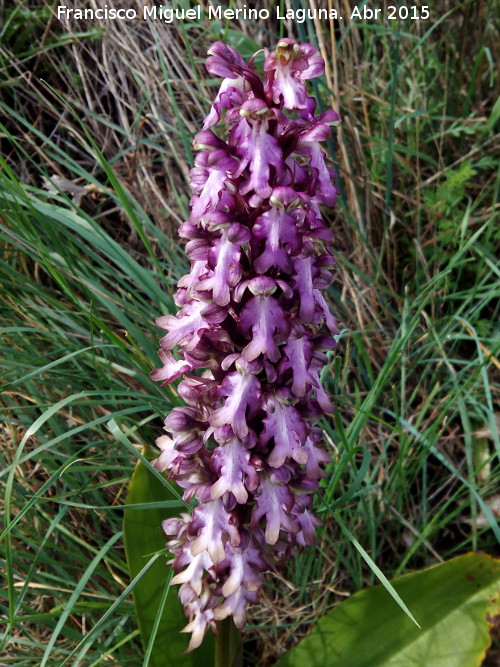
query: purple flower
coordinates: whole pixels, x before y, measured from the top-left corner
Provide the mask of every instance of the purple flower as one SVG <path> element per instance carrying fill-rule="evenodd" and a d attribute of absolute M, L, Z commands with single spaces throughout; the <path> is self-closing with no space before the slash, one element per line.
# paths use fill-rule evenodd
<path fill-rule="evenodd" d="M 261 518 L 265 518 L 265 540 L 267 544 L 273 545 L 277 542 L 281 530 L 293 533 L 297 533 L 297 526 L 290 513 L 294 503 L 294 495 L 287 484 L 290 478 L 289 470 L 282 468 L 279 470 L 261 474 L 261 480 L 255 496 L 255 506 L 252 513 L 251 527 L 255 528 L 259 526 Z"/>
<path fill-rule="evenodd" d="M 245 504 L 248 499 L 248 489 L 254 490 L 258 482 L 258 476 L 255 467 L 250 464 L 251 453 L 237 437 L 232 437 L 229 441 L 217 447 L 214 451 L 212 457 L 213 470 L 218 478 L 211 488 L 211 499 L 218 499 L 228 492 L 232 494 L 238 503 Z"/>
<path fill-rule="evenodd" d="M 263 421 L 265 428 L 260 439 L 263 444 L 269 444 L 272 437 L 274 444 L 266 462 L 273 468 L 281 468 L 287 459 L 292 459 L 301 464 L 306 464 L 308 457 L 307 452 L 303 446 L 306 438 L 307 430 L 306 425 L 299 411 L 291 404 L 276 395 L 271 395 L 266 403 L 267 415 Z"/>
<path fill-rule="evenodd" d="M 239 531 L 235 525 L 236 521 L 232 514 L 226 511 L 221 499 L 201 503 L 195 508 L 189 530 L 193 536 L 191 543 L 191 553 L 196 556 L 206 551 L 214 564 L 221 562 L 225 558 L 224 543 L 229 540 L 234 547 L 240 543 Z"/>
<path fill-rule="evenodd" d="M 273 267 L 280 269 L 282 273 L 288 274 L 292 272 L 293 266 L 290 255 L 297 253 L 301 246 L 300 236 L 295 223 L 293 215 L 285 210 L 285 206 L 289 204 L 294 200 L 298 203 L 299 201 L 295 192 L 292 188 L 284 187 L 279 187 L 274 189 L 270 198 L 271 209 L 265 211 L 256 221 L 253 227 L 252 235 L 256 252 L 263 241 L 263 252 L 254 260 L 254 266 L 257 272 L 263 274 Z"/>
<path fill-rule="evenodd" d="M 317 49 L 309 43 L 299 44 L 292 39 L 285 38 L 279 41 L 275 52 L 266 59 L 264 70 L 268 73 L 268 94 L 271 93 L 274 103 L 278 104 L 282 102 L 284 108 L 290 110 L 306 108 L 307 94 L 302 81 L 320 76 L 324 73 L 324 62 L 320 55 L 315 55 Z"/>
<path fill-rule="evenodd" d="M 244 366 L 240 364 L 238 370 L 227 375 L 221 385 L 220 397 L 225 397 L 224 405 L 213 412 L 210 418 L 211 425 L 220 427 L 227 425 L 231 427 L 233 433 L 239 438 L 245 438 L 249 432 L 247 417 L 258 410 L 260 394 L 260 383 L 256 376 L 249 369 L 247 364 Z"/>
<path fill-rule="evenodd" d="M 284 312 L 277 298 L 270 296 L 270 291 L 266 292 L 258 292 L 246 303 L 241 312 L 238 328 L 246 337 L 251 339 L 242 352 L 243 358 L 248 361 L 252 361 L 264 353 L 268 360 L 274 362 L 280 359 L 280 352 L 276 341 L 285 339 L 289 330 L 289 324 Z M 272 290 L 276 289 L 276 285 L 269 278 L 267 279 L 272 285 Z"/>
<path fill-rule="evenodd" d="M 250 172 L 249 178 L 243 180 L 239 192 L 244 195 L 252 191 L 264 199 L 271 195 L 272 189 L 270 182 L 271 169 L 278 170 L 281 166 L 283 161 L 282 151 L 277 140 L 269 131 L 269 126 L 274 114 L 263 100 L 251 99 L 244 102 L 238 111 L 241 118 L 238 123 L 234 123 L 234 128 L 231 132 L 231 139 L 234 143 L 236 152 L 240 160 L 240 164 L 236 172 L 235 177 Z"/>
<path fill-rule="evenodd" d="M 211 268 L 211 275 L 197 285 L 200 291 L 211 291 L 213 300 L 217 305 L 226 306 L 230 301 L 230 288 L 236 286 L 240 281 L 242 274 L 240 259 L 242 243 L 249 240 L 251 236 L 249 230 L 235 222 L 229 229 L 223 231 L 221 236 L 216 238 L 209 252 L 206 265 Z"/>
<path fill-rule="evenodd" d="M 185 405 L 174 408 L 165 420 L 165 432 L 156 442 L 161 453 L 154 463 L 183 489 L 183 500 L 198 502 L 192 513 L 163 522 L 176 583 L 189 622 L 183 631 L 193 633 L 188 651 L 199 646 L 208 627 L 216 629 L 216 622 L 231 616 L 239 629 L 245 624 L 248 605 L 256 602 L 264 572 L 277 567 L 295 545 L 313 545 L 318 522 L 311 500 L 330 458 L 321 445 L 323 434 L 316 421 L 333 407 L 319 379 L 327 360 L 325 351 L 334 349 L 337 324 L 322 293 L 331 283 L 334 260 L 328 248 L 334 237 L 321 217 L 320 205 L 334 205 L 338 193 L 321 145 L 330 135 L 330 125 L 337 123 L 340 117 L 332 110 L 315 117 L 316 101 L 306 93 L 305 81 L 323 73 L 324 63 L 314 47 L 283 38 L 273 53 L 266 53 L 264 82 L 235 49 L 218 41 L 209 49 L 208 72 L 224 79 L 194 146 L 198 153 L 190 177 L 192 192 L 190 218 L 180 226 L 192 270 L 179 281 L 175 299 L 179 313 L 158 318 L 157 324 L 167 332 L 160 341 L 159 356 L 163 366 L 151 372 L 152 379 L 168 384 L 182 377 L 177 390 Z M 210 128 L 225 120 L 221 132 Z"/>

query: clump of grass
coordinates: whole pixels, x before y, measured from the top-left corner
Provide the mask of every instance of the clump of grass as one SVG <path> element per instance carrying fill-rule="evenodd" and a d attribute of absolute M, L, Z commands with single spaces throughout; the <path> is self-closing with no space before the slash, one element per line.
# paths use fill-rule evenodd
<path fill-rule="evenodd" d="M 156 360 L 154 318 L 173 309 L 171 294 L 186 265 L 174 231 L 188 209 L 191 135 L 196 132 L 216 83 L 206 78 L 203 61 L 208 43 L 220 37 L 209 24 L 60 24 L 43 1 L 2 6 L 0 137 L 4 157 L 0 165 L 3 389 L 2 468 L 0 478 L 6 497 L 4 555 L 8 585 L 1 592 L 6 621 L 2 631 L 4 660 L 25 665 L 142 665 L 122 546 L 121 508 L 134 461 L 106 426 L 114 418 L 137 448 L 154 441 L 164 416 L 178 400 L 174 391 L 161 391 L 147 377 Z M 304 633 L 325 610 L 375 579 L 373 573 L 337 526 L 340 520 L 388 577 L 473 549 L 495 551 L 500 447 L 498 436 L 498 271 L 494 256 L 498 243 L 498 180 L 494 150 L 499 109 L 495 96 L 493 2 L 444 3 L 431 22 L 313 24 L 294 25 L 295 37 L 318 44 L 328 67 L 316 91 L 325 107 L 332 104 L 342 112 L 343 126 L 330 151 L 342 182 L 342 202 L 330 219 L 336 232 L 338 272 L 329 297 L 343 324 L 338 353 L 324 372 L 336 401 L 336 413 L 322 424 L 334 461 L 316 502 L 324 520 L 316 548 L 295 555 L 282 575 L 272 575 L 246 630 L 248 664 L 269 665 Z M 222 26 L 227 38 L 272 45 L 281 26 L 241 24 Z M 115 602 L 116 607 L 86 643 L 85 636 Z M 333 1 L 332 6 L 347 15 L 345 3 Z"/>

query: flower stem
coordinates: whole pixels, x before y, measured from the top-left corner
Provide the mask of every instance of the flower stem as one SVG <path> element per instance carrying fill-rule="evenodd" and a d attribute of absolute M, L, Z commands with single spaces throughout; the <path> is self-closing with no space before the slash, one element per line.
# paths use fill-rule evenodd
<path fill-rule="evenodd" d="M 230 616 L 224 620 L 217 623 L 218 634 L 215 643 L 215 667 L 242 667 L 242 646 L 240 638 L 240 633 Z"/>

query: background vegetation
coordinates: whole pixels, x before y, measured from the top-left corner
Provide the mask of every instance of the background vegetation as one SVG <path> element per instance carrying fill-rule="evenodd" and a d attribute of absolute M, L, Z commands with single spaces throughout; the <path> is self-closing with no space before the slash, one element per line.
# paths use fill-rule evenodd
<path fill-rule="evenodd" d="M 329 299 L 343 326 L 338 351 L 323 375 L 337 405 L 334 416 L 323 420 L 326 444 L 335 459 L 316 504 L 325 521 L 316 548 L 297 553 L 281 574 L 269 574 L 261 602 L 253 608 L 244 637 L 248 665 L 269 666 L 311 628 L 318 616 L 376 579 L 339 525 L 338 518 L 389 578 L 473 549 L 495 554 L 500 510 L 498 414 L 499 334 L 498 177 L 498 49 L 493 0 L 432 1 L 430 21 L 350 22 L 345 0 L 328 0 L 345 18 L 340 24 L 235 23 L 59 22 L 54 15 L 55 1 L 17 0 L 0 3 L 0 264 L 1 352 L 3 371 L 0 482 L 6 495 L 2 549 L 7 575 L 0 597 L 5 616 L 1 631 L 2 665 L 51 666 L 143 665 L 121 535 L 122 509 L 137 450 L 160 435 L 163 416 L 178 402 L 175 390 L 160 390 L 147 376 L 157 362 L 156 316 L 173 310 L 172 291 L 187 265 L 175 231 L 188 212 L 191 142 L 219 84 L 206 74 L 204 59 L 210 42 L 224 38 L 247 55 L 286 34 L 318 45 L 327 62 L 326 76 L 314 86 L 323 107 L 339 108 L 344 122 L 328 149 L 338 170 L 343 200 L 328 216 L 335 231 L 338 268 Z M 496 665 L 500 652 L 494 643 L 485 664 Z"/>

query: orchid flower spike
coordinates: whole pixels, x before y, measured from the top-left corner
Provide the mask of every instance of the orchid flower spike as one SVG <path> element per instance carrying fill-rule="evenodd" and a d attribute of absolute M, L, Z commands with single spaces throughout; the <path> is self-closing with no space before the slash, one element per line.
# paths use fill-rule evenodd
<path fill-rule="evenodd" d="M 199 150 L 191 176 L 190 218 L 179 228 L 192 266 L 189 274 L 180 279 L 175 299 L 180 311 L 157 319 L 164 332 L 159 353 L 162 366 L 151 373 L 152 378 L 167 384 L 182 378 L 177 390 L 186 406 L 174 408 L 165 421 L 165 433 L 155 443 L 161 452 L 154 465 L 182 487 L 184 500 L 197 502 L 194 511 L 162 523 L 173 557 L 173 584 L 180 584 L 179 596 L 189 622 L 183 630 L 192 634 L 188 651 L 200 646 L 207 628 L 216 629 L 216 622 L 231 616 L 239 629 L 245 625 L 247 606 L 256 602 L 264 572 L 277 568 L 296 545 L 312 545 L 319 522 L 312 509 L 312 498 L 330 458 L 321 445 L 322 433 L 316 424 L 323 414 L 334 409 L 319 379 L 339 329 L 322 293 L 331 283 L 334 260 L 329 248 L 334 237 L 322 218 L 319 205 L 334 206 L 337 196 L 334 171 L 326 164 L 322 146 L 340 117 L 332 109 L 315 117 L 316 102 L 307 92 L 305 81 L 323 74 L 324 64 L 315 47 L 283 38 L 265 59 L 263 80 L 235 49 L 218 41 L 210 47 L 207 70 L 224 80 L 193 146 Z"/>

